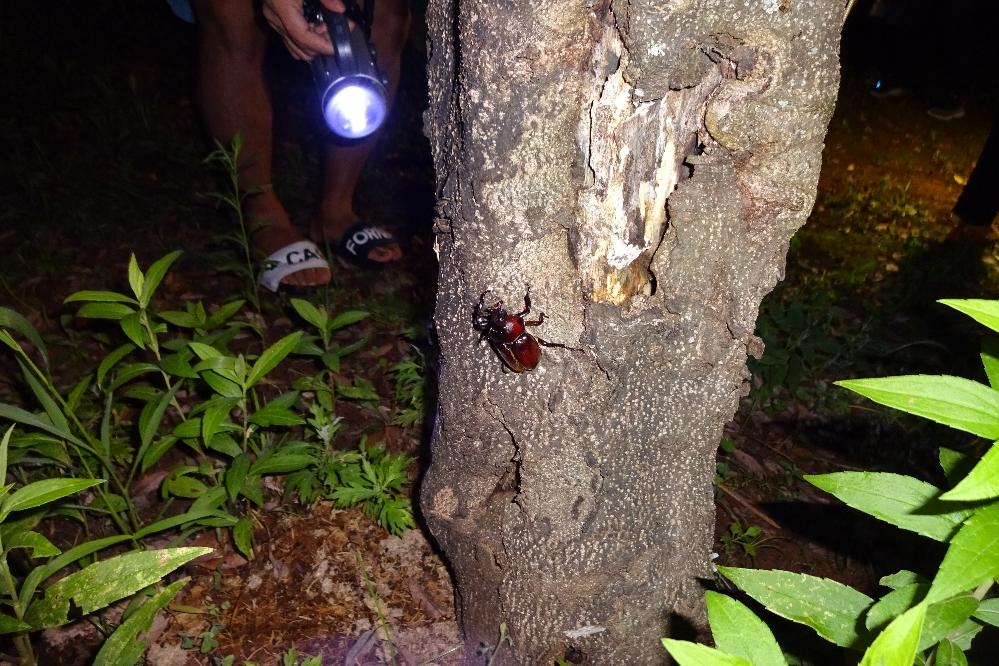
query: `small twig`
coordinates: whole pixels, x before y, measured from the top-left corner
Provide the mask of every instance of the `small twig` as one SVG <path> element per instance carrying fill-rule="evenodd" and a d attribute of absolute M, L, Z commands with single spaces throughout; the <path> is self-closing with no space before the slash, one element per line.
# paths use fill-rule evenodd
<path fill-rule="evenodd" d="M 436 661 L 441 658 L 450 655 L 462 648 L 462 644 L 459 644 L 434 656 L 427 660 L 421 662 L 416 666 L 428 666 Z"/>
<path fill-rule="evenodd" d="M 365 585 L 375 607 L 375 611 L 379 620 L 386 645 L 388 662 L 393 665 L 397 664 L 395 653 L 394 644 L 390 632 L 389 624 L 373 581 L 368 574 L 367 570 L 362 557 L 358 550 L 354 550 L 356 561 Z"/>
<path fill-rule="evenodd" d="M 782 526 L 773 519 L 761 509 L 735 491 L 720 484 L 716 484 L 716 487 L 742 506 L 775 529 L 780 530 Z"/>

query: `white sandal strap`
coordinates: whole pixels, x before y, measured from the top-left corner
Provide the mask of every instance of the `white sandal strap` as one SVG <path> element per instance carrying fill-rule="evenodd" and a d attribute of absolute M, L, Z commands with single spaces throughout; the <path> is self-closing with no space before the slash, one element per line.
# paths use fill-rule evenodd
<path fill-rule="evenodd" d="M 323 257 L 318 247 L 313 242 L 306 240 L 301 240 L 283 247 L 266 258 L 258 278 L 259 284 L 273 292 L 277 291 L 282 280 L 287 276 L 308 269 L 329 269 L 329 265 Z"/>

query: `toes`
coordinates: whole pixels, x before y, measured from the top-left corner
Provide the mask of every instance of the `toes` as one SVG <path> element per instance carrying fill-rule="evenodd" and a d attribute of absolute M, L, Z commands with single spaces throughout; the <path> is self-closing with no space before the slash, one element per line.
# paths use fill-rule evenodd
<path fill-rule="evenodd" d="M 387 263 L 400 260 L 402 257 L 401 247 L 395 243 L 391 245 L 385 245 L 374 247 L 368 255 L 368 258 L 378 262 Z"/>
<path fill-rule="evenodd" d="M 305 287 L 320 286 L 328 283 L 331 277 L 330 271 L 322 269 L 308 269 L 288 275 L 282 280 L 282 284 L 295 287 Z"/>

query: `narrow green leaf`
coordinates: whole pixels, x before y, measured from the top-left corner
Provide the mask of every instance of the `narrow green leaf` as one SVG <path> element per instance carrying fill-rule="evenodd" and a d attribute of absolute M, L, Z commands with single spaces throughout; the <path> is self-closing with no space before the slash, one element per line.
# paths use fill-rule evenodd
<path fill-rule="evenodd" d="M 177 424 L 173 429 L 172 434 L 179 438 L 187 439 L 200 437 L 202 432 L 201 417 L 196 417 L 192 416 Z"/>
<path fill-rule="evenodd" d="M 0 328 L 0 341 L 14 352 L 19 355 L 26 353 L 20 344 L 16 341 L 8 330 Z"/>
<path fill-rule="evenodd" d="M 878 636 L 866 651 L 859 666 L 912 666 L 916 653 L 922 628 L 926 613 L 926 605 L 921 603 L 898 617 Z"/>
<path fill-rule="evenodd" d="M 937 574 L 925 601 L 932 603 L 975 588 L 984 581 L 999 576 L 999 503 L 994 503 L 977 510 L 968 519 L 951 541 Z"/>
<path fill-rule="evenodd" d="M 225 474 L 225 486 L 229 499 L 234 502 L 242 489 L 251 464 L 250 458 L 244 454 L 239 454 L 233 460 Z"/>
<path fill-rule="evenodd" d="M 860 619 L 873 601 L 870 597 L 850 587 L 829 579 L 777 570 L 768 571 L 727 567 L 717 567 L 720 573 L 775 614 L 810 627 L 827 640 L 843 647 L 855 647 L 863 642 L 864 637 L 857 633 Z"/>
<path fill-rule="evenodd" d="M 228 420 L 229 414 L 233 406 L 232 400 L 224 400 L 213 403 L 206 409 L 202 418 L 202 426 L 201 435 L 203 440 L 207 446 L 218 431 L 221 425 Z"/>
<path fill-rule="evenodd" d="M 999 628 L 999 598 L 991 598 L 981 601 L 978 608 L 973 614 L 974 617 L 982 622 L 990 625 Z"/>
<path fill-rule="evenodd" d="M 295 349 L 293 350 L 293 354 L 307 356 L 321 356 L 325 351 L 317 344 L 318 336 L 310 335 L 303 335 Z"/>
<path fill-rule="evenodd" d="M 253 522 L 251 516 L 247 515 L 239 519 L 232 529 L 233 540 L 236 547 L 247 559 L 253 559 L 254 555 L 252 546 L 253 528 Z"/>
<path fill-rule="evenodd" d="M 341 365 L 341 356 L 338 350 L 330 350 L 321 354 L 320 358 L 324 366 L 332 373 L 339 373 Z"/>
<path fill-rule="evenodd" d="M 153 596 L 117 627 L 104 643 L 95 658 L 92 666 L 131 666 L 137 663 L 148 647 L 143 635 L 150 630 L 156 614 L 171 601 L 190 579 L 186 577 L 176 581 Z"/>
<path fill-rule="evenodd" d="M 240 490 L 240 494 L 244 496 L 258 507 L 262 507 L 264 502 L 262 486 L 261 480 L 259 476 L 247 475 Z"/>
<path fill-rule="evenodd" d="M 865 618 L 865 627 L 870 631 L 880 631 L 896 617 L 915 605 L 917 601 L 924 597 L 929 588 L 929 583 L 913 583 L 891 591 L 880 599 L 869 609 Z"/>
<path fill-rule="evenodd" d="M 288 453 L 281 451 L 277 451 L 272 454 L 261 458 L 251 465 L 250 475 L 281 474 L 299 470 L 304 468 L 315 462 L 314 456 L 308 454 Z"/>
<path fill-rule="evenodd" d="M 197 378 L 199 376 L 190 363 L 191 351 L 186 349 L 180 352 L 163 356 L 160 366 L 163 370 L 172 376 L 189 379 Z"/>
<path fill-rule="evenodd" d="M 192 313 L 181 311 L 164 311 L 156 314 L 161 319 L 172 325 L 183 328 L 198 328 L 203 324 Z"/>
<path fill-rule="evenodd" d="M 209 449 L 226 455 L 230 457 L 235 457 L 241 454 L 242 450 L 232 437 L 224 433 L 217 433 L 207 445 Z"/>
<path fill-rule="evenodd" d="M 54 426 L 61 431 L 66 432 L 71 432 L 67 419 L 47 389 L 38 380 L 30 369 L 19 359 L 16 360 L 22 372 L 22 376 L 48 417 Z"/>
<path fill-rule="evenodd" d="M 904 529 L 941 541 L 947 541 L 971 513 L 970 509 L 952 507 L 938 500 L 941 490 L 932 485 L 908 476 L 890 473 L 862 472 L 840 472 L 821 475 L 804 475 L 804 479 L 813 485 L 835 496 L 849 506 Z"/>
<path fill-rule="evenodd" d="M 994 388 L 999 388 L 999 339 L 994 336 L 990 336 L 983 341 L 980 357 L 989 383 Z"/>
<path fill-rule="evenodd" d="M 726 595 L 710 591 L 705 593 L 708 617 L 715 644 L 718 649 L 726 653 L 744 658 L 754 666 L 786 666 L 786 661 L 780 648 L 768 626 L 754 613 L 742 603 Z"/>
<path fill-rule="evenodd" d="M 983 630 L 984 626 L 975 620 L 969 619 L 949 635 L 948 639 L 958 647 L 963 650 L 969 650 L 974 637 Z"/>
<path fill-rule="evenodd" d="M 138 313 L 132 313 L 121 318 L 119 322 L 120 327 L 128 339 L 140 348 L 145 349 L 147 345 L 146 334 L 144 330 Z"/>
<path fill-rule="evenodd" d="M 34 508 L 76 493 L 104 482 L 100 479 L 52 478 L 30 483 L 4 498 L 0 504 L 0 516 L 5 516 L 12 512 Z"/>
<path fill-rule="evenodd" d="M 24 579 L 18 598 L 21 607 L 27 607 L 33 598 L 37 587 L 51 576 L 65 567 L 93 553 L 129 539 L 128 535 L 116 535 L 86 542 L 75 547 L 54 558 L 45 564 L 34 568 Z"/>
<path fill-rule="evenodd" d="M 10 439 L 14 429 L 13 425 L 8 427 L 0 441 L 0 483 L 2 483 L 6 478 L 8 459 L 8 451 Z"/>
<path fill-rule="evenodd" d="M 157 366 L 151 363 L 145 362 L 137 362 L 121 365 L 113 374 L 113 380 L 108 387 L 114 391 L 127 384 L 136 378 L 146 374 L 159 372 Z"/>
<path fill-rule="evenodd" d="M 199 359 L 204 360 L 215 358 L 219 358 L 223 356 L 222 352 L 209 345 L 194 341 L 187 344 L 190 348 Z"/>
<path fill-rule="evenodd" d="M 179 381 L 160 396 L 155 403 L 147 403 L 148 411 L 144 408 L 140 414 L 139 424 L 140 440 L 140 446 L 136 456 L 141 459 L 147 449 L 151 444 L 161 424 L 165 412 L 175 395 L 180 385 Z"/>
<path fill-rule="evenodd" d="M 191 509 L 184 513 L 166 518 L 153 522 L 134 533 L 133 537 L 137 540 L 143 539 L 153 534 L 165 531 L 184 524 L 196 522 L 208 517 L 217 518 L 223 518 L 228 515 L 215 509 L 216 508 L 207 508 Z"/>
<path fill-rule="evenodd" d="M 975 501 L 991 499 L 999 496 L 999 443 L 994 443 L 968 475 L 953 488 L 942 495 L 941 499 L 949 501 Z"/>
<path fill-rule="evenodd" d="M 206 509 L 218 509 L 226 502 L 226 493 L 224 488 L 215 485 L 206 493 L 194 501 L 191 506 L 190 511 Z"/>
<path fill-rule="evenodd" d="M 107 492 L 95 497 L 86 508 L 101 509 L 114 513 L 123 513 L 127 510 L 128 502 L 121 494 Z"/>
<path fill-rule="evenodd" d="M 950 307 L 969 316 L 978 322 L 986 326 L 996 332 L 999 332 L 999 301 L 979 299 L 940 299 L 937 302 Z"/>
<path fill-rule="evenodd" d="M 839 381 L 834 383 L 860 394 L 878 403 L 913 414 L 992 440 L 999 439 L 999 392 L 977 382 L 958 377 L 929 375 L 911 375 L 883 378 Z"/>
<path fill-rule="evenodd" d="M 37 532 L 30 530 L 21 530 L 8 535 L 4 542 L 4 548 L 9 551 L 18 548 L 28 549 L 31 550 L 30 557 L 34 558 L 53 557 L 59 555 L 62 551 L 48 540 L 45 536 Z"/>
<path fill-rule="evenodd" d="M 4 328 L 13 330 L 26 338 L 35 348 L 42 357 L 44 367 L 48 368 L 49 360 L 47 348 L 41 336 L 30 322 L 18 312 L 6 307 L 0 307 L 0 329 Z"/>
<path fill-rule="evenodd" d="M 277 366 L 296 346 L 303 333 L 295 332 L 284 337 L 263 351 L 250 370 L 246 382 L 246 387 L 250 388 Z"/>
<path fill-rule="evenodd" d="M 0 613 L 0 634 L 20 633 L 28 631 L 31 629 L 31 625 L 28 624 L 8 615 Z"/>
<path fill-rule="evenodd" d="M 165 455 L 179 439 L 171 435 L 165 435 L 154 441 L 139 458 L 141 462 L 140 472 L 146 472 Z"/>
<path fill-rule="evenodd" d="M 114 404 L 114 394 L 110 389 L 106 394 L 104 407 L 99 432 L 99 443 L 102 455 L 105 460 L 112 460 L 112 445 L 111 420 Z"/>
<path fill-rule="evenodd" d="M 953 642 L 945 638 L 938 643 L 936 650 L 934 664 L 937 666 L 968 666 L 968 661 L 963 651 Z"/>
<path fill-rule="evenodd" d="M 134 313 L 133 308 L 122 303 L 102 302 L 90 302 L 83 305 L 76 313 L 78 317 L 97 319 L 120 320 L 126 316 Z"/>
<path fill-rule="evenodd" d="M 162 280 L 172 264 L 181 255 L 181 251 L 174 251 L 155 261 L 147 270 L 140 297 L 141 304 L 145 307 L 149 305 Z"/>
<path fill-rule="evenodd" d="M 211 548 L 191 547 L 126 553 L 90 565 L 61 579 L 46 589 L 44 597 L 33 602 L 28 609 L 25 618 L 34 628 L 39 629 L 59 626 L 69 621 L 68 615 L 71 601 L 81 608 L 84 615 L 88 615 L 146 587 L 189 561 L 211 552 Z"/>
<path fill-rule="evenodd" d="M 238 383 L 226 378 L 214 371 L 206 371 L 201 376 L 204 381 L 214 391 L 222 397 L 239 399 L 243 397 L 243 392 L 242 388 Z"/>
<path fill-rule="evenodd" d="M 320 310 L 314 305 L 308 301 L 297 298 L 291 298 L 290 302 L 293 308 L 301 318 L 325 334 L 325 327 L 328 320 L 328 313 L 324 310 Z"/>
<path fill-rule="evenodd" d="M 168 497 L 172 496 L 189 499 L 197 498 L 207 492 L 208 487 L 200 480 L 178 471 L 183 468 L 175 468 L 164 479 L 161 489 L 163 497 Z"/>
<path fill-rule="evenodd" d="M 66 414 L 75 414 L 79 408 L 82 398 L 91 385 L 93 375 L 89 374 L 78 381 L 70 391 L 65 400 L 66 405 L 64 409 Z"/>
<path fill-rule="evenodd" d="M 0 403 L 0 418 L 5 418 L 9 420 L 39 429 L 71 442 L 80 446 L 84 446 L 83 442 L 74 436 L 69 431 L 59 429 L 48 419 L 8 404 Z"/>
<path fill-rule="evenodd" d="M 230 380 L 239 383 L 242 381 L 242 373 L 239 367 L 239 357 L 221 356 L 203 360 L 196 364 L 193 369 L 198 373 L 202 373 L 208 371 L 213 371 Z"/>
<path fill-rule="evenodd" d="M 959 627 L 964 624 L 978 607 L 978 601 L 972 594 L 966 594 L 941 601 L 933 604 L 928 607 L 922 631 L 921 639 L 918 647 L 918 651 L 926 650 L 954 632 Z"/>
<path fill-rule="evenodd" d="M 128 262 L 127 273 L 129 285 L 133 293 L 138 300 L 141 297 L 143 288 L 144 276 L 138 265 L 135 255 L 132 253 Z"/>
<path fill-rule="evenodd" d="M 291 391 L 281 395 L 254 412 L 249 418 L 250 422 L 263 427 L 282 426 L 291 426 L 304 424 L 305 420 L 289 408 L 298 400 L 299 392 Z"/>
<path fill-rule="evenodd" d="M 711 647 L 687 641 L 663 638 L 662 643 L 672 658 L 681 666 L 756 666 L 752 663 L 741 657 L 727 654 Z"/>
<path fill-rule="evenodd" d="M 139 304 L 137 300 L 124 294 L 109 291 L 91 290 L 84 290 L 73 293 L 63 301 L 65 305 L 72 302 L 93 302 L 116 303 L 126 303 L 135 305 Z"/>
<path fill-rule="evenodd" d="M 333 332 L 358 322 L 370 316 L 370 312 L 353 310 L 340 313 L 329 322 L 329 331 Z"/>
<path fill-rule="evenodd" d="M 938 457 L 940 465 L 948 481 L 952 484 L 956 483 L 970 472 L 976 462 L 972 457 L 957 451 L 944 447 L 940 447 L 938 451 Z"/>
<path fill-rule="evenodd" d="M 239 299 L 227 303 L 221 306 L 206 319 L 205 328 L 211 330 L 223 324 L 242 308 L 245 303 L 245 299 Z"/>

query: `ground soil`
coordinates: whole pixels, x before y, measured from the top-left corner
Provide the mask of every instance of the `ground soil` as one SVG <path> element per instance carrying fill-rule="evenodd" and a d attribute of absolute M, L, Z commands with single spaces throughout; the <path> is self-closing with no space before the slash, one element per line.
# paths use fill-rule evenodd
<path fill-rule="evenodd" d="M 849 56 L 863 51 L 848 37 L 842 97 L 829 131 L 816 212 L 788 260 L 788 294 L 822 283 L 835 294 L 852 335 L 865 328 L 875 304 L 892 313 L 873 324 L 864 352 L 846 356 L 865 365 L 852 371 L 837 365 L 806 367 L 794 391 L 778 388 L 767 401 L 752 395 L 727 431 L 734 447 L 721 456 L 716 549 L 723 564 L 783 568 L 829 577 L 874 594 L 879 577 L 899 569 L 929 566 L 940 554 L 846 510 L 801 479 L 801 474 L 851 469 L 893 469 L 933 477 L 926 455 L 901 453 L 916 431 L 856 403 L 833 397 L 829 381 L 849 372 L 880 372 L 967 362 L 971 348 L 917 356 L 871 352 L 870 339 L 935 350 L 944 336 L 922 311 L 887 306 L 908 301 L 907 281 L 942 261 L 974 263 L 977 271 L 933 288 L 961 289 L 960 295 L 989 293 L 995 260 L 991 244 L 947 245 L 958 222 L 949 214 L 989 129 L 995 107 L 994 80 L 965 94 L 966 117 L 944 123 L 926 116 L 932 85 L 887 100 L 870 97 L 868 68 Z M 218 238 L 232 231 L 232 222 L 202 194 L 219 186 L 217 175 L 201 161 L 208 150 L 192 99 L 194 28 L 175 20 L 165 7 L 117 1 L 95 9 L 75 3 L 50 16 L 37 7 L 3 5 L 0 92 L 15 105 L 0 121 L 6 158 L 0 166 L 1 304 L 16 309 L 53 337 L 88 325 L 72 318 L 61 300 L 78 289 L 121 288 L 130 252 L 144 265 L 175 248 L 186 252 L 163 286 L 160 299 L 170 306 L 197 299 L 218 305 L 247 290 L 243 279 L 219 268 L 234 256 Z M 359 510 L 276 502 L 276 491 L 267 510 L 254 511 L 256 556 L 248 561 L 213 534 L 196 537 L 218 551 L 185 571 L 193 580 L 155 627 L 148 664 L 189 666 L 234 654 L 236 663 L 277 664 L 287 649 L 324 657 L 327 664 L 457 664 L 470 649 L 460 643 L 447 571 L 428 536 L 419 529 L 392 538 Z M 403 230 L 410 239 L 402 266 L 377 275 L 335 266 L 334 284 L 322 296 L 339 307 L 380 308 L 365 332 L 371 343 L 346 369 L 390 393 L 385 368 L 405 355 L 405 329 L 428 330 L 433 303 L 436 266 L 430 234 L 434 182 L 421 128 L 423 36 L 417 27 L 408 47 L 405 81 L 391 128 L 381 140 L 357 199 L 365 215 Z M 313 199 L 320 131 L 307 100 L 308 75 L 275 48 L 279 181 L 277 185 L 297 220 L 307 219 Z M 345 442 L 364 434 L 424 459 L 426 430 L 393 428 L 379 411 L 345 406 Z M 91 625 L 81 623 L 43 635 L 38 643 L 46 664 L 83 663 L 100 636 Z M 60 373 L 70 379 L 90 367 L 101 348 L 100 337 L 82 337 L 59 350 Z M 280 298 L 265 308 L 262 323 L 278 333 L 296 326 Z M 860 245 L 873 263 L 851 282 L 839 273 L 852 259 L 836 253 Z M 726 538 L 733 524 L 763 528 L 751 546 Z M 802 653 L 823 664 L 823 653 L 803 636 Z M 0 377 L 3 398 L 18 393 L 15 379 Z"/>

